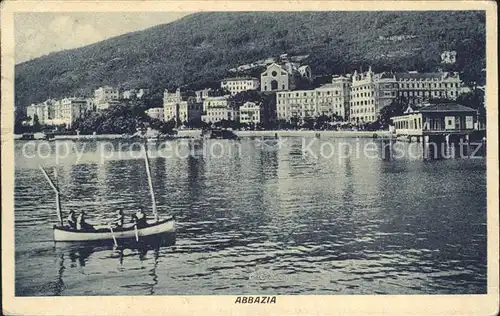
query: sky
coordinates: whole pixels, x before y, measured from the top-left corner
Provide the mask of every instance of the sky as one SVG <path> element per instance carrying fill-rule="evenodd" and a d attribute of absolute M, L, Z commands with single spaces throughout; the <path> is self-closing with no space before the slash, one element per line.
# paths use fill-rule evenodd
<path fill-rule="evenodd" d="M 36 13 L 17 13 L 14 20 L 15 26 L 14 34 L 15 44 L 15 60 L 16 64 L 57 51 L 75 48 L 98 42 L 119 35 L 174 21 L 188 14 L 187 12 L 164 12 L 104 13 L 67 12 L 49 13 L 34 12 Z"/>

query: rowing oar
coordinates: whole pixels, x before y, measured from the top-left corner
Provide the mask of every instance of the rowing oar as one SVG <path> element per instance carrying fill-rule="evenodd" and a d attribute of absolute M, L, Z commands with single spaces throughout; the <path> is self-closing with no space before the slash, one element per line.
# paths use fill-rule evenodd
<path fill-rule="evenodd" d="M 112 237 L 114 242 L 115 247 L 118 247 L 117 241 L 114 234 L 111 224 L 108 223 L 108 226 L 111 232 Z"/>
<path fill-rule="evenodd" d="M 137 224 L 134 224 L 134 228 L 136 240 L 136 242 L 140 242 L 139 241 L 138 231 Z"/>

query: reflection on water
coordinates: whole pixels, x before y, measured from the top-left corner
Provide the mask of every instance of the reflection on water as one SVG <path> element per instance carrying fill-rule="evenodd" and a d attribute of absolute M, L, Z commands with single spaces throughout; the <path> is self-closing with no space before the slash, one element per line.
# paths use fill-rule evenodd
<path fill-rule="evenodd" d="M 123 209 L 127 215 L 139 207 L 151 208 L 144 163 L 139 151 L 103 160 L 98 155 L 100 142 L 75 143 L 75 155 L 57 163 L 53 154 L 44 159 L 25 158 L 22 154 L 22 142 L 16 144 L 15 218 L 16 232 L 16 295 L 113 295 L 257 293 L 262 294 L 313 293 L 365 294 L 384 293 L 486 293 L 486 196 L 485 161 L 481 159 L 461 159 L 430 161 L 408 157 L 397 159 L 372 159 L 362 156 L 319 158 L 303 155 L 303 144 L 299 138 L 289 138 L 281 148 L 263 147 L 253 140 L 221 141 L 224 155 L 218 158 L 203 153 L 214 144 L 212 140 L 189 144 L 193 156 L 151 158 L 153 181 L 160 216 L 175 215 L 178 221 L 176 245 L 145 249 L 131 248 L 113 249 L 111 245 L 101 246 L 83 245 L 63 246 L 53 243 L 51 225 L 57 221 L 53 193 L 37 167 L 39 163 L 57 168 L 63 212 L 85 210 L 92 221 L 108 222 L 117 209 Z M 341 142 L 336 139 L 322 139 L 310 146 L 320 150 L 323 142 Z M 370 140 L 344 140 L 355 146 Z M 151 146 L 152 156 L 160 151 Z"/>

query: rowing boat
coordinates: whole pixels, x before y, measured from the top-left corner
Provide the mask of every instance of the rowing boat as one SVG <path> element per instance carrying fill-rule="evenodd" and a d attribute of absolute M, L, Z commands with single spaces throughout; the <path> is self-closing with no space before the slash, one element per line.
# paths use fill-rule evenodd
<path fill-rule="evenodd" d="M 133 239 L 138 242 L 141 239 L 147 239 L 156 238 L 160 239 L 166 234 L 175 233 L 175 218 L 171 217 L 160 220 L 158 216 L 153 188 L 152 185 L 151 174 L 146 147 L 144 147 L 144 154 L 149 187 L 152 201 L 152 208 L 155 220 L 146 222 L 144 226 L 139 228 L 136 224 L 128 225 L 121 227 L 113 227 L 109 225 L 94 226 L 93 229 L 85 230 L 78 230 L 63 224 L 61 207 L 60 202 L 60 193 L 57 186 L 42 166 L 40 168 L 54 191 L 56 195 L 56 208 L 59 221 L 59 225 L 53 225 L 54 242 L 64 242 L 99 241 L 110 240 L 114 241 L 115 246 L 118 246 L 118 240 Z M 54 168 L 55 178 L 57 176 Z"/>
<path fill-rule="evenodd" d="M 146 227 L 135 229 L 134 225 L 126 226 L 122 228 L 116 228 L 111 230 L 108 226 L 96 226 L 94 231 L 79 231 L 66 226 L 54 226 L 53 229 L 55 241 L 92 241 L 113 240 L 113 236 L 116 240 L 155 237 L 159 238 L 163 235 L 175 232 L 175 222 L 174 218 L 169 218 L 157 222 L 153 221 L 149 221 Z"/>

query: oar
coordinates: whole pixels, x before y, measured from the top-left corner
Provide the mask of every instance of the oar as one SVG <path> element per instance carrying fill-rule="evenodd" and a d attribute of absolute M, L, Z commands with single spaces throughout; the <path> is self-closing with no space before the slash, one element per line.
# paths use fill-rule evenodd
<path fill-rule="evenodd" d="M 111 232 L 115 247 L 118 247 L 118 244 L 113 231 L 111 224 L 108 223 L 108 226 Z"/>
<path fill-rule="evenodd" d="M 45 177 L 54 191 L 56 196 L 56 206 L 57 214 L 60 226 L 63 226 L 63 222 L 62 215 L 60 199 L 60 193 L 58 187 L 50 177 L 44 168 L 40 165 L 39 166 Z M 54 176 L 57 177 L 57 170 L 58 169 L 54 168 Z"/>
<path fill-rule="evenodd" d="M 134 228 L 136 240 L 136 242 L 140 242 L 139 241 L 138 231 L 137 224 L 134 224 Z"/>

